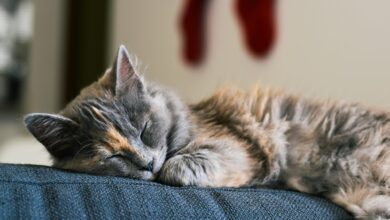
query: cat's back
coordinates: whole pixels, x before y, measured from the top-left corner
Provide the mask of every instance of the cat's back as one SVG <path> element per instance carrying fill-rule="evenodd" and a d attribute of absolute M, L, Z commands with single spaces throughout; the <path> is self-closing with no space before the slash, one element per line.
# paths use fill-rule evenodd
<path fill-rule="evenodd" d="M 244 121 L 255 123 L 261 125 L 267 123 L 287 122 L 292 126 L 303 126 L 309 129 L 316 130 L 323 130 L 335 134 L 339 134 L 361 129 L 365 130 L 371 128 L 379 127 L 386 124 L 390 121 L 390 115 L 388 111 L 370 108 L 356 103 L 334 100 L 317 100 L 293 94 L 286 93 L 278 89 L 264 88 L 257 86 L 250 90 L 244 90 L 235 88 L 227 87 L 216 92 L 210 97 L 196 104 L 190 106 L 193 113 L 202 120 L 211 121 L 218 123 L 230 123 Z"/>
<path fill-rule="evenodd" d="M 374 168 L 384 163 L 390 163 L 390 118 L 388 112 L 379 110 L 374 110 L 355 103 L 335 101 L 316 101 L 294 95 L 290 95 L 277 90 L 257 88 L 246 91 L 233 88 L 226 88 L 217 92 L 209 98 L 197 104 L 191 106 L 191 110 L 197 121 L 206 132 L 212 136 L 218 137 L 222 136 L 236 139 L 256 157 L 268 158 L 270 162 L 267 173 L 279 175 L 292 186 L 303 191 L 313 191 L 322 190 L 323 186 L 330 183 L 337 184 L 348 181 L 346 179 L 358 176 L 365 181 L 369 181 L 373 174 L 387 177 L 388 170 Z M 302 180 L 315 179 L 319 181 L 308 181 L 311 185 L 298 185 L 295 178 Z M 259 153 L 258 149 L 269 152 L 265 154 Z M 265 145 L 271 143 L 268 149 Z M 358 170 L 365 170 L 368 172 L 362 172 Z"/>

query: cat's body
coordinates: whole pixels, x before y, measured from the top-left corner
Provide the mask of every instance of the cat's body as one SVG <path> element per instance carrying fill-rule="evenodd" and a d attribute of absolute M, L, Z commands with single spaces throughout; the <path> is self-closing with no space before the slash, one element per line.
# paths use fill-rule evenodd
<path fill-rule="evenodd" d="M 226 175 L 233 179 L 239 180 L 231 185 L 235 186 L 246 185 L 267 185 L 287 188 L 309 193 L 320 194 L 329 198 L 358 216 L 366 216 L 368 212 L 373 215 L 388 212 L 390 208 L 390 115 L 385 112 L 370 110 L 359 105 L 337 102 L 316 102 L 270 90 L 255 89 L 249 92 L 231 91 L 227 90 L 217 93 L 209 99 L 193 106 L 193 112 L 205 132 L 196 136 L 205 139 L 212 138 L 233 140 L 237 143 L 230 143 L 229 147 L 234 146 L 239 149 L 246 149 L 242 155 L 236 153 L 232 166 L 245 170 L 249 166 L 249 172 L 241 172 L 236 176 Z M 228 185 L 232 182 L 220 182 L 213 180 L 209 185 L 214 186 Z M 220 168 L 225 169 L 225 165 Z"/>
<path fill-rule="evenodd" d="M 198 104 L 187 106 L 171 92 L 156 85 L 144 82 L 135 71 L 124 48 L 121 48 L 113 69 L 108 71 L 99 81 L 88 87 L 58 115 L 44 114 L 32 114 L 26 117 L 26 125 L 35 137 L 42 142 L 53 156 L 56 167 L 91 173 L 106 175 L 115 175 L 157 181 L 173 185 L 192 185 L 212 187 L 268 186 L 285 188 L 324 196 L 361 218 L 390 218 L 390 113 L 368 109 L 358 105 L 338 102 L 314 102 L 297 96 L 287 95 L 277 91 L 257 88 L 247 92 L 234 89 L 224 89 Z"/>

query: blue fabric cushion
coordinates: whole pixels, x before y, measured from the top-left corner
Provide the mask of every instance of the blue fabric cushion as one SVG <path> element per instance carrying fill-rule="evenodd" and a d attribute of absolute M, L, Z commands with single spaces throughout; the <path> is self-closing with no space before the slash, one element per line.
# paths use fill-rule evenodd
<path fill-rule="evenodd" d="M 245 188 L 241 189 L 223 188 L 173 187 L 150 182 L 114 177 L 107 177 L 67 172 L 48 167 L 25 165 L 0 164 L 0 219 L 295 219 L 347 219 L 351 218 L 345 211 L 324 199 L 296 192 L 268 189 L 257 189 Z"/>

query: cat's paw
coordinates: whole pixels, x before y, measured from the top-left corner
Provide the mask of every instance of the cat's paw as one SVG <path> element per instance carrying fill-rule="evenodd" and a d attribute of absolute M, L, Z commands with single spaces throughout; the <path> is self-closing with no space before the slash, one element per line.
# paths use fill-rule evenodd
<path fill-rule="evenodd" d="M 166 184 L 180 186 L 191 185 L 195 185 L 200 186 L 207 185 L 208 177 L 205 173 L 204 167 L 200 164 L 189 154 L 185 154 L 179 155 L 173 157 L 166 161 L 161 170 L 158 176 L 158 181 Z"/>

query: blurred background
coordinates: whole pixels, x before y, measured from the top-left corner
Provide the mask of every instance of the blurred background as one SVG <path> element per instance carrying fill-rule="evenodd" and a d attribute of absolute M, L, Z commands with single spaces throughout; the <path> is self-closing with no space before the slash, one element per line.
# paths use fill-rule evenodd
<path fill-rule="evenodd" d="M 97 79 L 112 62 L 119 44 L 123 44 L 142 61 L 147 79 L 158 82 L 174 89 L 188 102 L 195 102 L 211 94 L 216 88 L 226 85 L 235 85 L 246 89 L 258 82 L 264 85 L 279 87 L 291 92 L 317 98 L 329 97 L 359 102 L 375 107 L 390 109 L 390 24 L 390 0 L 378 0 L 374 3 L 362 0 L 327 1 L 315 0 L 284 1 L 280 0 L 230 0 L 226 1 L 206 0 L 174 0 L 170 1 L 100 0 L 0 0 L 0 162 L 15 163 L 50 164 L 50 160 L 44 148 L 29 135 L 23 126 L 22 119 L 24 114 L 32 112 L 57 112 L 85 86 Z M 265 43 L 261 53 L 255 53 L 248 41 L 248 36 L 252 36 L 251 41 Z M 255 26 L 244 26 L 248 20 Z"/>

